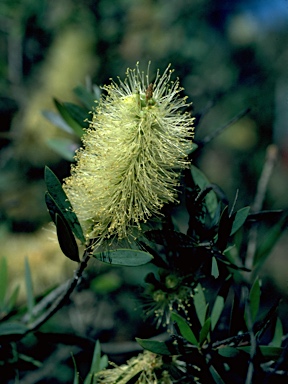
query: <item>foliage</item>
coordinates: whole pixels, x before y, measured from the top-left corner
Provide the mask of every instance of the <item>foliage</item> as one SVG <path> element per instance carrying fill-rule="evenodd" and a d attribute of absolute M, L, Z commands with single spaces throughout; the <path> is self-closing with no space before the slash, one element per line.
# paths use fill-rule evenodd
<path fill-rule="evenodd" d="M 249 234 L 268 215 L 279 215 L 279 212 L 251 212 L 250 206 L 235 210 L 237 195 L 231 206 L 220 188 L 211 184 L 207 178 L 194 164 L 184 172 L 181 188 L 182 198 L 181 210 L 188 218 L 185 230 L 180 230 L 174 206 L 170 203 L 163 211 L 163 217 L 156 227 L 144 230 L 137 247 L 124 247 L 120 244 L 103 250 L 91 248 L 91 241 L 86 240 L 80 224 L 56 175 L 47 167 L 45 171 L 47 209 L 56 227 L 59 244 L 65 256 L 78 263 L 74 278 L 60 292 L 55 289 L 36 303 L 28 260 L 25 269 L 27 304 L 24 309 L 15 307 L 17 288 L 10 295 L 7 291 L 7 267 L 5 259 L 1 259 L 0 300 L 1 315 L 0 336 L 2 349 L 10 352 L 1 359 L 2 367 L 12 366 L 12 372 L 22 359 L 37 367 L 41 365 L 35 358 L 18 351 L 22 340 L 31 337 L 53 315 L 60 310 L 78 284 L 90 258 L 93 257 L 112 266 L 139 266 L 149 263 L 154 266 L 153 271 L 146 275 L 146 286 L 141 295 L 143 312 L 147 322 L 163 333 L 161 338 L 135 338 L 145 352 L 127 361 L 126 365 L 107 367 L 108 361 L 105 355 L 101 357 L 100 345 L 97 340 L 90 369 L 86 370 L 85 381 L 79 373 L 79 364 L 74 356 L 74 384 L 130 382 L 144 383 L 148 382 L 171 383 L 178 382 L 180 377 L 182 383 L 198 382 L 203 383 L 250 383 L 262 380 L 269 375 L 275 379 L 288 374 L 283 367 L 287 348 L 284 341 L 282 324 L 277 314 L 279 302 L 275 301 L 269 310 L 262 310 L 261 305 L 263 301 L 259 269 L 276 242 L 286 224 L 286 215 L 265 236 L 265 242 L 257 241 L 247 269 Z M 82 110 L 69 103 L 56 103 L 59 114 L 77 135 L 77 110 L 82 115 Z M 189 156 L 193 161 L 201 147 L 199 141 Z M 80 98 L 83 103 L 88 94 L 82 89 Z M 48 115 L 58 125 L 59 117 Z M 84 248 L 83 256 L 79 258 L 79 250 Z M 241 233 L 242 242 L 237 241 Z"/>

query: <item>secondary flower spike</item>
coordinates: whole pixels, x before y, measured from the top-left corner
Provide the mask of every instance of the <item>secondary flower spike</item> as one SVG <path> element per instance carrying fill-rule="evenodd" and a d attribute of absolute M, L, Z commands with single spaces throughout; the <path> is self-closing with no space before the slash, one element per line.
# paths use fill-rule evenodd
<path fill-rule="evenodd" d="M 176 201 L 177 187 L 181 170 L 189 164 L 186 157 L 192 146 L 193 130 L 193 117 L 182 109 L 188 106 L 186 97 L 180 97 L 181 88 L 178 79 L 171 81 L 172 70 L 169 65 L 161 76 L 158 69 L 153 85 L 149 77 L 149 64 L 146 74 L 140 70 L 138 63 L 135 69 L 127 69 L 125 81 L 118 80 L 103 88 L 106 92 L 95 109 L 91 123 L 83 138 L 83 147 L 76 152 L 76 164 L 71 167 L 71 176 L 66 179 L 63 187 L 77 215 L 87 239 L 94 239 L 96 245 L 108 238 L 124 239 L 134 235 L 149 218 L 159 215 L 164 204 Z"/>

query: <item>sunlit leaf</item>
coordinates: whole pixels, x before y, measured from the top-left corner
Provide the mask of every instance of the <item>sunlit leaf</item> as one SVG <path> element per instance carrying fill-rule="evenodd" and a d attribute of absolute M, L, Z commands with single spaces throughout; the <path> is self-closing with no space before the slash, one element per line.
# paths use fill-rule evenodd
<path fill-rule="evenodd" d="M 108 251 L 100 252 L 96 249 L 93 253 L 93 256 L 97 259 L 103 262 L 115 265 L 128 266 L 138 266 L 143 265 L 149 263 L 153 259 L 152 255 L 146 252 L 138 250 L 132 249 L 120 249 Z"/>
<path fill-rule="evenodd" d="M 171 315 L 171 319 L 176 322 L 179 328 L 181 334 L 183 338 L 184 338 L 190 343 L 196 346 L 198 345 L 198 342 L 191 328 L 187 323 L 185 319 L 176 313 L 172 311 Z"/>

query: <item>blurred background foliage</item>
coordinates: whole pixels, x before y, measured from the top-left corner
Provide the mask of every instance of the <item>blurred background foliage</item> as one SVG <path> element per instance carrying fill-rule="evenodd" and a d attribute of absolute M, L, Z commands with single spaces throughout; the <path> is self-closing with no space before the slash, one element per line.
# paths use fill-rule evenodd
<path fill-rule="evenodd" d="M 150 0 L 62 0 L 58 2 L 51 0 L 2 0 L 0 4 L 0 147 L 0 236 L 1 242 L 0 257 L 7 257 L 12 283 L 21 281 L 25 255 L 29 258 L 36 292 L 41 293 L 45 289 L 64 280 L 74 268 L 74 263 L 62 256 L 57 243 L 50 240 L 53 234 L 42 229 L 50 223 L 44 200 L 45 185 L 43 179 L 44 165 L 49 165 L 61 179 L 69 174 L 70 164 L 47 146 L 48 139 L 70 136 L 51 124 L 41 113 L 46 110 L 55 110 L 53 98 L 63 101 L 76 101 L 72 89 L 80 84 L 93 84 L 102 85 L 119 76 L 123 79 L 127 67 L 133 67 L 138 60 L 143 67 L 151 60 L 151 72 L 165 69 L 170 62 L 193 104 L 194 115 L 201 116 L 196 132 L 197 141 L 223 125 L 246 107 L 251 111 L 209 144 L 197 159 L 197 164 L 213 183 L 219 184 L 232 202 L 239 187 L 238 207 L 251 204 L 255 195 L 257 183 L 265 157 L 266 146 L 274 142 L 279 148 L 279 161 L 268 188 L 264 209 L 287 208 L 288 168 L 288 107 L 288 3 L 284 0 Z M 266 269 L 270 273 L 271 281 L 283 292 L 288 293 L 286 260 L 287 234 L 281 241 L 267 262 Z M 135 274 L 127 273 L 128 282 L 135 283 Z"/>

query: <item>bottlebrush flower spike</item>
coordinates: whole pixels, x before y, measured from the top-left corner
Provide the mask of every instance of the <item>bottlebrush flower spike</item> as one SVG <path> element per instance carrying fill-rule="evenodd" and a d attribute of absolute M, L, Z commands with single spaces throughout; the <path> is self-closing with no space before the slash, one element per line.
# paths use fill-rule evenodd
<path fill-rule="evenodd" d="M 193 116 L 181 110 L 188 106 L 186 99 L 179 96 L 182 89 L 179 84 L 179 80 L 171 81 L 172 72 L 169 65 L 163 75 L 158 70 L 153 86 L 149 78 L 149 66 L 146 74 L 140 70 L 137 62 L 136 69 L 127 69 L 125 82 L 120 80 L 103 87 L 108 95 L 102 97 L 95 111 L 89 128 L 83 138 L 83 147 L 76 152 L 76 165 L 72 165 L 71 176 L 66 179 L 63 186 L 81 224 L 87 239 L 94 239 L 96 245 L 108 238 L 125 239 L 136 233 L 148 219 L 155 215 L 159 215 L 164 204 L 176 201 L 177 189 L 181 170 L 189 164 L 186 157 L 192 146 L 193 130 Z"/>

